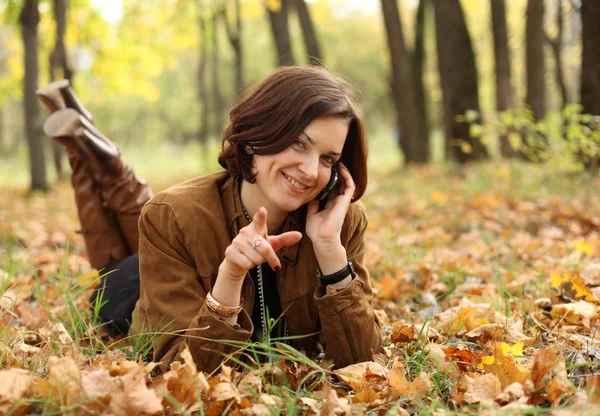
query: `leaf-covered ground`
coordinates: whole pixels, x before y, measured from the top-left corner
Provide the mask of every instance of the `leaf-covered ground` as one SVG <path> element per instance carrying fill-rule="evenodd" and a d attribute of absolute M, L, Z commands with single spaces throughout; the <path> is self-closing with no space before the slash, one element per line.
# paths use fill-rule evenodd
<path fill-rule="evenodd" d="M 169 373 L 154 375 L 154 364 L 137 361 L 141 348 L 134 338 L 109 339 L 95 323 L 86 299 L 98 276 L 87 265 L 70 186 L 64 183 L 48 194 L 28 196 L 20 189 L 0 189 L 0 413 L 155 414 L 169 413 L 234 414 L 446 414 L 455 413 L 510 414 L 600 414 L 600 354 L 599 335 L 600 263 L 600 210 L 597 178 L 566 176 L 530 165 L 485 164 L 455 170 L 443 166 L 374 175 L 365 200 L 370 216 L 367 259 L 377 296 L 374 302 L 386 348 L 373 361 L 335 370 L 327 359 L 310 360 L 283 346 L 272 352 L 274 363 L 239 371 L 226 367 L 216 374 L 197 373 L 191 360 L 172 364 Z M 152 184 L 160 190 L 166 183 Z"/>

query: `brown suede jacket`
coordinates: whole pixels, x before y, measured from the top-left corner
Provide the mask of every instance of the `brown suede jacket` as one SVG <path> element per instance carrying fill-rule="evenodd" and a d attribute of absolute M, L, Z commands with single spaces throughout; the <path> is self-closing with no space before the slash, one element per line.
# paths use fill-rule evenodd
<path fill-rule="evenodd" d="M 249 341 L 253 331 L 252 316 L 254 287 L 249 274 L 242 285 L 244 307 L 238 318 L 238 323 L 232 327 L 207 309 L 205 297 L 214 284 L 226 249 L 241 228 L 246 225 L 236 182 L 224 171 L 188 181 L 155 195 L 144 207 L 139 221 L 140 239 L 140 297 L 133 315 L 132 332 L 139 333 L 151 329 L 168 334 L 154 336 L 153 360 L 157 362 L 168 363 L 177 359 L 187 346 L 200 371 L 210 372 L 218 367 L 227 354 L 235 353 L 238 349 L 215 341 L 222 340 Z M 311 241 L 304 233 L 306 211 L 304 207 L 288 215 L 282 231 L 298 230 L 305 235 L 297 245 L 283 248 L 279 254 L 283 266 L 277 276 L 280 298 L 290 336 L 312 335 L 291 341 L 294 347 L 309 352 L 319 352 L 319 342 L 337 367 L 371 359 L 373 353 L 382 351 L 379 326 L 370 303 L 372 295 L 368 272 L 362 264 L 365 250 L 363 238 L 367 223 L 366 211 L 361 203 L 352 203 L 343 226 L 341 238 L 349 259 L 353 262 L 357 276 L 348 287 L 334 295 L 327 295 L 316 274 L 318 266 Z"/>

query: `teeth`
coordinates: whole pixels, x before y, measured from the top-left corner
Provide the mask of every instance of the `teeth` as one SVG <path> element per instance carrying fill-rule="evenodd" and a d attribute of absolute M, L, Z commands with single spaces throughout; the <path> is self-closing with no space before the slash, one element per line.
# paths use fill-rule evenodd
<path fill-rule="evenodd" d="M 292 178 L 286 175 L 285 174 L 286 179 L 297 189 L 302 190 L 306 189 L 306 187 L 302 185 L 297 182 Z"/>

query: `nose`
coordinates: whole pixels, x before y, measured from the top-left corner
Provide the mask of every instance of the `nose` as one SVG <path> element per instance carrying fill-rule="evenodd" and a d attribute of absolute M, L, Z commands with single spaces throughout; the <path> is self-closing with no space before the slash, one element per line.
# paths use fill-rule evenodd
<path fill-rule="evenodd" d="M 300 170 L 304 175 L 307 180 L 312 181 L 316 180 L 318 176 L 319 162 L 319 157 L 310 156 L 305 158 L 302 162 L 299 167 Z"/>

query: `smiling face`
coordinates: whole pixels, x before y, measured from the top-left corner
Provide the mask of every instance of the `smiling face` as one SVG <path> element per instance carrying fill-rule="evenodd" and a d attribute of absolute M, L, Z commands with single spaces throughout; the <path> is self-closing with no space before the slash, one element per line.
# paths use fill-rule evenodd
<path fill-rule="evenodd" d="M 243 201 L 247 209 L 255 211 L 261 206 L 265 206 L 270 214 L 278 215 L 293 211 L 315 198 L 329 181 L 333 164 L 339 160 L 348 134 L 349 124 L 348 119 L 332 116 L 324 116 L 313 120 L 303 131 L 293 144 L 282 152 L 270 155 L 254 155 L 255 184 L 246 184 L 248 192 L 243 192 Z"/>

